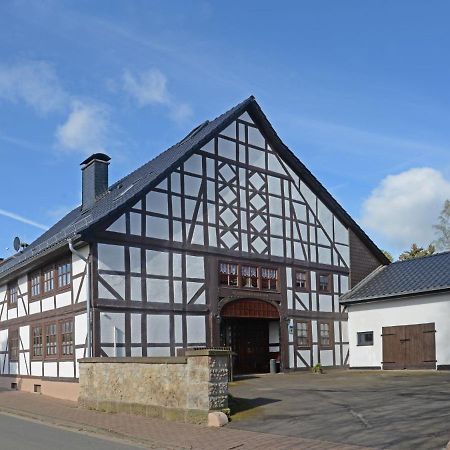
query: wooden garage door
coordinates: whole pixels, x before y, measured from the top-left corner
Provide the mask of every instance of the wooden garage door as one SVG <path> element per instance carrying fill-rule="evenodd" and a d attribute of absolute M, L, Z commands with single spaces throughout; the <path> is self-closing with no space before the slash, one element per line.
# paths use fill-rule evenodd
<path fill-rule="evenodd" d="M 383 369 L 434 369 L 436 365 L 435 336 L 435 323 L 422 324 L 390 327 L 383 327 L 382 339 L 383 345 Z"/>

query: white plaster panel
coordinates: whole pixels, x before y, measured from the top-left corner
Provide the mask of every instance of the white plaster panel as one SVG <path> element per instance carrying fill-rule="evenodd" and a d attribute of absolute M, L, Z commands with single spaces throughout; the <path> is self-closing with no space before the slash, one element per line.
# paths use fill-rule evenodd
<path fill-rule="evenodd" d="M 169 303 L 169 280 L 151 279 L 147 279 L 147 302 L 152 302 Z"/>
<path fill-rule="evenodd" d="M 34 302 L 29 302 L 29 314 L 33 314 L 41 312 L 40 311 L 40 302 L 38 301 L 32 301 Z"/>
<path fill-rule="evenodd" d="M 24 301 L 20 299 L 18 299 L 17 310 L 17 315 L 18 317 L 22 317 L 26 315 L 26 311 L 24 305 Z"/>
<path fill-rule="evenodd" d="M 321 366 L 333 366 L 333 350 L 321 350 L 320 353 Z"/>
<path fill-rule="evenodd" d="M 130 247 L 129 252 L 130 250 L 130 271 L 133 272 L 137 273 L 141 273 L 141 249 L 134 247 Z"/>
<path fill-rule="evenodd" d="M 126 223 L 125 214 L 122 214 L 120 217 L 107 228 L 107 232 L 108 231 L 120 233 L 126 233 Z"/>
<path fill-rule="evenodd" d="M 339 365 L 343 364 L 343 361 L 341 361 L 341 350 L 340 345 L 335 345 L 335 350 L 336 364 Z"/>
<path fill-rule="evenodd" d="M 34 376 L 42 376 L 42 361 L 31 361 L 31 375 Z"/>
<path fill-rule="evenodd" d="M 142 215 L 139 213 L 130 212 L 130 234 L 135 235 L 139 235 L 139 237 L 142 233 Z"/>
<path fill-rule="evenodd" d="M 152 191 L 147 194 L 146 199 L 146 205 L 147 211 L 155 212 L 161 214 L 168 215 L 168 203 L 167 194 L 153 191 Z"/>
<path fill-rule="evenodd" d="M 319 362 L 318 359 L 318 345 L 313 345 L 313 365 L 317 364 Z"/>
<path fill-rule="evenodd" d="M 131 342 L 134 343 L 141 343 L 141 319 L 142 315 L 140 314 L 131 314 Z"/>
<path fill-rule="evenodd" d="M 142 282 L 141 277 L 130 276 L 131 294 L 131 300 L 134 301 L 142 301 Z"/>
<path fill-rule="evenodd" d="M 311 321 L 312 337 L 313 342 L 317 342 L 317 321 Z"/>
<path fill-rule="evenodd" d="M 183 342 L 182 323 L 182 316 L 180 315 L 176 315 L 174 316 L 175 338 L 175 342 L 177 343 L 181 343 Z"/>
<path fill-rule="evenodd" d="M 21 344 L 20 349 L 23 350 L 29 350 L 30 340 L 30 327 L 28 325 L 20 327 L 20 334 Z"/>
<path fill-rule="evenodd" d="M 333 303 L 333 299 L 331 295 L 324 295 L 320 294 L 319 297 L 319 310 L 321 311 L 328 312 L 332 312 Z"/>
<path fill-rule="evenodd" d="M 23 375 L 28 375 L 29 373 L 29 368 L 28 364 L 29 360 L 29 352 L 19 353 L 19 364 L 20 374 Z"/>
<path fill-rule="evenodd" d="M 9 367 L 9 374 L 19 374 L 19 367 L 18 362 L 10 362 Z"/>
<path fill-rule="evenodd" d="M 58 308 L 72 304 L 71 303 L 71 293 L 72 292 L 68 291 L 56 295 L 56 307 Z"/>
<path fill-rule="evenodd" d="M 116 245 L 102 244 L 98 244 L 98 270 L 106 270 L 125 271 L 125 251 L 123 246 Z"/>
<path fill-rule="evenodd" d="M 198 256 L 186 255 L 186 276 L 189 278 L 195 278 L 204 279 L 204 261 L 203 257 Z"/>
<path fill-rule="evenodd" d="M 72 271 L 73 275 L 76 275 L 85 271 L 86 263 L 76 255 L 72 253 Z M 77 248 L 77 252 L 81 254 L 83 257 L 87 258 L 89 254 L 89 246 L 87 245 L 80 248 Z"/>
<path fill-rule="evenodd" d="M 17 307 L 15 308 L 9 309 L 7 313 L 8 315 L 8 320 L 15 318 L 17 318 Z"/>
<path fill-rule="evenodd" d="M 131 356 L 134 357 L 142 357 L 142 347 L 131 347 Z"/>
<path fill-rule="evenodd" d="M 170 356 L 170 348 L 168 347 L 149 347 L 147 350 L 148 356 L 152 357 L 165 356 Z"/>
<path fill-rule="evenodd" d="M 125 314 L 121 313 L 101 312 L 100 315 L 101 342 L 106 343 L 114 343 L 114 339 L 116 343 L 125 343 Z"/>
<path fill-rule="evenodd" d="M 54 309 L 54 297 L 52 296 L 53 297 L 48 297 L 41 300 L 42 308 L 42 312 L 47 311 L 53 309 Z"/>
<path fill-rule="evenodd" d="M 159 275 L 168 276 L 169 270 L 169 255 L 167 252 L 163 252 L 154 250 L 146 250 L 146 265 L 147 273 L 153 275 Z"/>
<path fill-rule="evenodd" d="M 205 316 L 187 316 L 187 336 L 188 344 L 193 343 L 206 343 L 206 333 Z"/>
<path fill-rule="evenodd" d="M 147 341 L 150 343 L 170 343 L 170 321 L 168 315 L 147 315 Z"/>
<path fill-rule="evenodd" d="M 438 365 L 450 365 L 450 328 L 448 324 L 448 317 L 450 317 L 450 294 L 441 295 L 426 295 L 419 297 L 402 300 L 373 302 L 356 305 L 349 305 L 348 310 L 348 320 L 350 351 L 350 365 L 355 367 L 380 366 L 382 359 L 382 327 L 428 323 L 435 322 L 436 332 L 435 336 L 436 342 L 436 356 Z M 374 339 L 374 346 L 357 346 L 357 332 L 373 331 Z"/>
<path fill-rule="evenodd" d="M 7 348 L 8 334 L 8 330 L 6 329 L 4 330 L 0 330 L 0 351 L 4 352 Z"/>
<path fill-rule="evenodd" d="M 75 327 L 74 331 L 75 335 L 75 345 L 85 345 L 87 332 L 87 322 L 86 313 L 82 314 L 80 314 L 75 316 Z"/>
<path fill-rule="evenodd" d="M 149 237 L 158 239 L 169 240 L 169 224 L 167 219 L 163 218 L 148 216 L 146 218 L 146 235 Z M 175 234 L 175 229 L 174 232 Z"/>
<path fill-rule="evenodd" d="M 73 378 L 74 376 L 74 363 L 71 361 L 61 361 L 63 362 L 59 362 L 59 376 L 63 378 Z"/>
<path fill-rule="evenodd" d="M 44 376 L 49 377 L 57 377 L 57 362 L 44 362 Z"/>
<path fill-rule="evenodd" d="M 125 275 L 119 275 L 101 274 L 102 279 L 112 288 L 123 298 L 125 297 Z M 116 299 L 116 296 L 106 288 L 103 284 L 99 282 L 98 285 L 98 293 L 100 298 Z"/>

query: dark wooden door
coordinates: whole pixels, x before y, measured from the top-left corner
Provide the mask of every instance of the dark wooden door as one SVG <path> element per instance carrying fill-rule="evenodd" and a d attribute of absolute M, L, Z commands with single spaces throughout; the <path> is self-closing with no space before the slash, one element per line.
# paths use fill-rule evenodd
<path fill-rule="evenodd" d="M 436 365 L 435 334 L 435 323 L 422 324 L 390 327 L 383 327 L 383 369 L 434 369 Z"/>
<path fill-rule="evenodd" d="M 233 369 L 235 374 L 262 373 L 269 372 L 269 321 L 261 319 L 227 319 L 225 324 L 227 331 L 227 345 L 231 346 L 234 353 L 234 365 Z"/>

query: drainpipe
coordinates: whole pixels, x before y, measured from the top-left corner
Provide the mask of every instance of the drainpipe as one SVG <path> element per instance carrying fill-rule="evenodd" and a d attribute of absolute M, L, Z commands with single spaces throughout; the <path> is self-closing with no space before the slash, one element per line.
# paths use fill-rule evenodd
<path fill-rule="evenodd" d="M 86 263 L 87 267 L 86 277 L 87 285 L 87 299 L 86 303 L 87 325 L 87 357 L 91 357 L 92 353 L 91 322 L 90 318 L 91 314 L 91 300 L 92 296 L 91 279 L 91 258 L 90 253 L 87 258 L 85 257 L 73 247 L 73 240 L 69 238 L 68 242 L 69 248 L 71 252 Z"/>

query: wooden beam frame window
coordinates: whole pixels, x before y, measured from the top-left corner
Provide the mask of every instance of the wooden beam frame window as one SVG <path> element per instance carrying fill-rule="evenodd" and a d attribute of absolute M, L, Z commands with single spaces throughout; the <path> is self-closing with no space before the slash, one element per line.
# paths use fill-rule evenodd
<path fill-rule="evenodd" d="M 266 290 L 277 290 L 278 286 L 278 269 L 272 268 L 268 268 L 262 267 L 261 270 L 261 289 Z"/>
<path fill-rule="evenodd" d="M 242 287 L 253 288 L 258 288 L 258 267 L 254 266 L 246 265 L 242 265 L 241 268 L 241 285 Z"/>
<path fill-rule="evenodd" d="M 228 287 L 246 289 L 252 289 L 278 291 L 279 285 L 279 272 L 278 268 L 258 266 L 242 263 L 219 262 L 219 266 L 218 270 L 219 274 L 219 284 L 224 287 Z"/>
<path fill-rule="evenodd" d="M 31 327 L 31 357 L 35 360 L 42 360 L 68 359 L 73 360 L 74 356 L 74 318 L 72 317 L 59 321 L 39 323 Z"/>
<path fill-rule="evenodd" d="M 54 295 L 71 289 L 71 262 L 68 260 L 63 260 L 46 267 L 45 268 L 32 273 L 29 277 L 29 283 L 30 301 L 38 300 L 46 296 Z"/>
<path fill-rule="evenodd" d="M 304 270 L 296 270 L 295 273 L 295 290 L 300 291 L 309 291 L 310 285 L 310 281 L 309 272 Z"/>
<path fill-rule="evenodd" d="M 10 361 L 18 361 L 19 357 L 19 330 L 17 329 L 10 329 L 8 333 L 8 341 L 9 357 Z"/>
<path fill-rule="evenodd" d="M 17 307 L 18 297 L 18 285 L 17 280 L 7 285 L 7 300 L 8 308 L 13 308 Z"/>
<path fill-rule="evenodd" d="M 230 287 L 238 286 L 238 264 L 220 262 L 219 267 L 219 281 L 221 285 L 226 286 L 232 286 Z"/>
<path fill-rule="evenodd" d="M 58 358 L 58 335 L 57 324 L 55 321 L 54 323 L 50 323 L 45 326 L 45 358 Z"/>
<path fill-rule="evenodd" d="M 71 265 L 69 261 L 65 261 L 58 264 L 57 265 L 58 283 L 58 287 L 61 288 L 70 285 L 71 281 Z"/>
<path fill-rule="evenodd" d="M 52 267 L 46 268 L 43 272 L 43 290 L 44 294 L 46 294 L 53 291 L 54 290 L 55 278 L 55 274 L 54 267 L 50 266 Z"/>
<path fill-rule="evenodd" d="M 74 322 L 73 318 L 68 320 L 61 321 L 60 328 L 61 332 L 60 347 L 60 354 L 61 358 L 68 358 L 72 359 L 74 354 Z"/>
<path fill-rule="evenodd" d="M 333 321 L 329 320 L 325 321 L 318 321 L 318 329 L 319 347 L 322 349 L 333 349 L 334 344 Z"/>
<path fill-rule="evenodd" d="M 332 291 L 332 275 L 329 273 L 318 273 L 317 276 L 317 288 L 318 292 L 323 293 L 331 293 Z"/>
<path fill-rule="evenodd" d="M 297 348 L 302 349 L 311 349 L 312 339 L 311 320 L 295 320 L 296 336 L 296 340 Z"/>
<path fill-rule="evenodd" d="M 40 325 L 32 327 L 31 333 L 32 339 L 32 346 L 31 344 L 32 352 L 32 358 L 42 358 L 43 356 L 43 350 L 44 346 L 43 344 L 44 340 L 43 335 L 43 326 Z"/>

